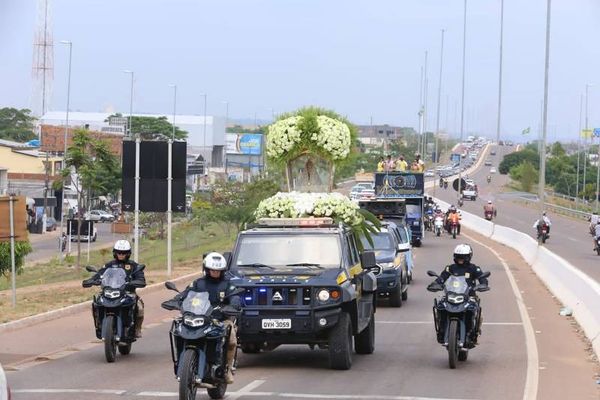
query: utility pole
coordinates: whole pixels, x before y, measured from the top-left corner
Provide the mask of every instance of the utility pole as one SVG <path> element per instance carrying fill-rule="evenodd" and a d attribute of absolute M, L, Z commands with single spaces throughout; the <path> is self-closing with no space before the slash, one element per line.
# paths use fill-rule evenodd
<path fill-rule="evenodd" d="M 550 41 L 551 4 L 551 0 L 547 0 L 547 10 L 546 33 L 545 60 L 544 94 L 543 120 L 541 149 L 540 160 L 540 167 L 538 192 L 540 211 L 540 216 L 539 223 L 543 223 L 543 217 L 545 206 L 545 161 L 546 147 L 547 125 L 548 88 L 549 74 Z"/>
<path fill-rule="evenodd" d="M 502 78 L 503 56 L 503 30 L 504 8 L 504 0 L 501 0 L 501 5 L 500 28 L 500 46 L 499 69 L 499 77 L 498 100 L 497 125 L 496 138 L 496 143 L 498 143 L 500 134 L 501 124 L 501 115 L 502 93 Z"/>
<path fill-rule="evenodd" d="M 467 0 L 464 0 L 463 37 L 463 44 L 462 67 L 462 78 L 461 101 L 461 119 L 460 140 L 460 144 L 462 145 L 464 130 L 464 108 L 465 86 L 465 75 L 466 53 L 466 45 L 467 23 Z M 462 175 L 461 177 L 462 169 L 462 153 L 459 159 L 459 170 L 458 181 L 457 202 L 457 204 L 461 197 L 462 187 Z"/>

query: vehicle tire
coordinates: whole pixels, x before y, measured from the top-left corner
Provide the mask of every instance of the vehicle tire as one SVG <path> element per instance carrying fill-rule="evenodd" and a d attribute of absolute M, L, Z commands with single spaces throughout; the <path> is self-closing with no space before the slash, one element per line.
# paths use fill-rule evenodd
<path fill-rule="evenodd" d="M 328 340 L 330 368 L 338 370 L 347 370 L 351 368 L 352 362 L 352 328 L 350 316 L 347 312 L 342 312 L 338 321 L 338 324 L 330 331 Z"/>
<path fill-rule="evenodd" d="M 193 349 L 186 349 L 180 361 L 182 363 L 181 368 L 181 374 L 179 384 L 179 399 L 191 400 L 195 400 L 197 389 L 195 378 L 196 372 L 198 365 L 198 357 L 197 352 Z"/>
<path fill-rule="evenodd" d="M 374 314 L 372 314 L 370 321 L 366 328 L 361 332 L 354 337 L 354 347 L 357 354 L 373 354 L 375 347 L 375 327 Z"/>
<path fill-rule="evenodd" d="M 242 343 L 241 345 L 241 349 L 244 354 L 255 354 L 260 353 L 261 349 L 261 344 L 259 343 L 254 343 L 250 342 L 252 343 Z"/>
<path fill-rule="evenodd" d="M 436 233 L 437 236 L 439 237 L 441 234 L 441 229 L 438 229 Z"/>
<path fill-rule="evenodd" d="M 121 355 L 129 355 L 131 351 L 132 345 L 131 343 L 126 343 L 128 344 L 119 344 L 118 346 L 118 350 Z"/>
<path fill-rule="evenodd" d="M 546 241 L 546 236 L 544 235 L 541 236 L 542 242 L 543 243 L 547 242 Z"/>
<path fill-rule="evenodd" d="M 390 293 L 389 300 L 389 305 L 392 307 L 396 308 L 400 308 L 402 305 L 402 293 L 401 282 L 399 282 L 397 286 L 391 294 Z"/>
<path fill-rule="evenodd" d="M 106 319 L 107 333 L 104 339 L 105 356 L 108 363 L 114 362 L 116 358 L 116 348 L 117 346 L 115 338 L 115 316 L 109 315 L 105 317 Z"/>
<path fill-rule="evenodd" d="M 458 354 L 458 360 L 461 361 L 467 361 L 468 355 L 468 351 L 466 350 L 460 350 Z"/>
<path fill-rule="evenodd" d="M 448 340 L 448 345 L 449 367 L 454 370 L 456 367 L 459 350 L 458 347 L 458 320 L 451 320 L 449 325 Z"/>
<path fill-rule="evenodd" d="M 416 239 L 414 243 L 415 247 L 421 247 L 422 242 L 421 241 L 420 239 Z"/>
<path fill-rule="evenodd" d="M 407 281 L 407 286 L 405 291 L 403 291 L 401 295 L 402 301 L 407 301 L 408 297 L 408 283 Z"/>
<path fill-rule="evenodd" d="M 599 255 L 600 257 L 600 246 L 598 246 L 596 247 L 597 255 Z"/>
<path fill-rule="evenodd" d="M 452 231 L 452 235 L 453 239 L 456 239 L 457 232 L 455 228 L 453 228 Z"/>
<path fill-rule="evenodd" d="M 225 395 L 227 388 L 227 384 L 225 383 L 219 383 L 216 388 L 208 389 L 207 390 L 208 396 L 212 399 L 223 399 Z"/>

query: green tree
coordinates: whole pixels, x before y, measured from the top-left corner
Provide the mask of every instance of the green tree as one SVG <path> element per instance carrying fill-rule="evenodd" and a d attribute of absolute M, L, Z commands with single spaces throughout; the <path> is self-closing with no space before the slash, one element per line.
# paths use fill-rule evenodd
<path fill-rule="evenodd" d="M 513 180 L 520 182 L 522 190 L 526 192 L 531 192 L 533 185 L 538 179 L 538 174 L 536 170 L 532 164 L 528 161 L 525 161 L 520 164 L 516 166 L 513 166 L 510 170 L 510 175 Z"/>
<path fill-rule="evenodd" d="M 132 116 L 131 121 L 131 130 L 133 135 L 139 134 L 142 140 L 146 140 L 169 139 L 173 137 L 176 139 L 183 139 L 187 138 L 188 132 L 179 128 L 176 125 L 174 135 L 173 134 L 173 125 L 169 122 L 165 116 L 158 117 L 142 116 Z M 122 113 L 117 113 L 110 116 L 109 118 L 114 117 L 123 117 Z"/>
<path fill-rule="evenodd" d="M 34 132 L 34 127 L 35 117 L 30 115 L 31 111 L 28 109 L 4 108 L 0 108 L 0 139 L 12 140 L 19 142 L 25 142 L 37 138 L 37 136 Z"/>
<path fill-rule="evenodd" d="M 15 266 L 17 274 L 21 274 L 25 259 L 25 256 L 31 252 L 32 248 L 29 242 L 23 241 L 15 241 Z M 11 263 L 10 242 L 0 242 L 0 276 L 8 277 L 11 271 Z"/>
<path fill-rule="evenodd" d="M 94 139 L 86 129 L 76 129 L 73 133 L 72 145 L 68 148 L 65 161 L 66 167 L 62 171 L 62 180 L 56 181 L 56 186 L 62 187 L 64 181 L 71 180 L 73 172 L 76 178 L 72 182 L 77 192 L 79 212 L 77 216 L 78 224 L 77 266 L 80 266 L 81 249 L 80 232 L 82 213 L 85 204 L 95 195 L 115 193 L 120 186 L 120 171 L 118 159 L 110 151 L 106 142 Z"/>
<path fill-rule="evenodd" d="M 551 150 L 551 155 L 554 157 L 561 157 L 566 155 L 566 153 L 563 147 L 560 142 L 556 142 L 552 145 Z"/>
<path fill-rule="evenodd" d="M 520 151 L 511 153 L 507 155 L 505 155 L 499 166 L 499 173 L 506 174 L 510 171 L 512 167 L 517 166 L 526 161 L 533 165 L 539 165 L 539 155 L 534 151 L 530 149 L 525 149 Z"/>

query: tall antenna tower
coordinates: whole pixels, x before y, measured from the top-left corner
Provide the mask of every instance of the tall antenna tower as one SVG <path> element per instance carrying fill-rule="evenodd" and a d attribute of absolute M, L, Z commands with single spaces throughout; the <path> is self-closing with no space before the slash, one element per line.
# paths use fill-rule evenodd
<path fill-rule="evenodd" d="M 32 110 L 34 115 L 39 116 L 43 116 L 49 108 L 49 102 L 51 98 L 52 89 L 54 64 L 53 41 L 50 7 L 50 0 L 37 0 L 37 19 L 34 37 L 33 47 L 32 82 Z"/>

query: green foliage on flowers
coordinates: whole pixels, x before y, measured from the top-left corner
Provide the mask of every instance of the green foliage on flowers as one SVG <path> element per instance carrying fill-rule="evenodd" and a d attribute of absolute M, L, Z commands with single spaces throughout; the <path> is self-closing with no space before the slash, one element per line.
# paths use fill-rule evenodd
<path fill-rule="evenodd" d="M 267 128 L 266 152 L 270 162 L 281 165 L 293 160 L 305 152 L 317 155 L 330 162 L 337 164 L 348 157 L 357 138 L 357 129 L 345 118 L 330 110 L 314 107 L 306 107 L 291 113 L 282 114 L 277 121 Z"/>
<path fill-rule="evenodd" d="M 32 248 L 29 242 L 23 241 L 15 241 L 15 266 L 17 274 L 21 273 L 24 262 L 25 256 L 31 252 Z M 0 275 L 7 276 L 11 273 L 11 263 L 10 242 L 0 242 Z"/>

